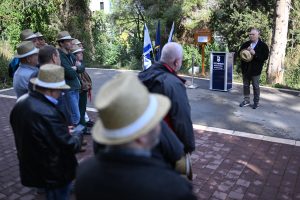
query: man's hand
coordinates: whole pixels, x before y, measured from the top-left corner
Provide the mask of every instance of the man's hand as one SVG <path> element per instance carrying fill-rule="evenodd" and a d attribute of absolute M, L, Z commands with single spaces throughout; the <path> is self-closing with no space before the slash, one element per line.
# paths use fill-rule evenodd
<path fill-rule="evenodd" d="M 253 50 L 250 46 L 246 49 L 250 51 L 249 52 L 253 55 L 255 54 L 254 48 Z"/>

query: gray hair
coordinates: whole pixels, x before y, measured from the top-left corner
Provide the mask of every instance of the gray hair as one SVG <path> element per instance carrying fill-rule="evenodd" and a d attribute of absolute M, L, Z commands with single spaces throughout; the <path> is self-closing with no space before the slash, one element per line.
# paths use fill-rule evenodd
<path fill-rule="evenodd" d="M 168 64 L 173 62 L 177 59 L 182 58 L 183 54 L 183 49 L 181 45 L 175 42 L 170 42 L 163 46 L 160 62 L 161 61 L 164 62 Z"/>

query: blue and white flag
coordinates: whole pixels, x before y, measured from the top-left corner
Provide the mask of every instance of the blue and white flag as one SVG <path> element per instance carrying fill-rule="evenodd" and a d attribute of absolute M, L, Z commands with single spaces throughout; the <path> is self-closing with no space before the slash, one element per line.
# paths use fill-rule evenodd
<path fill-rule="evenodd" d="M 174 33 L 174 22 L 173 22 L 171 30 L 169 35 L 168 42 L 172 42 L 172 38 Z"/>
<path fill-rule="evenodd" d="M 160 29 L 160 21 L 158 21 L 156 32 L 155 45 L 154 49 L 155 53 L 155 60 L 157 63 L 160 59 L 161 55 L 161 44 Z"/>
<path fill-rule="evenodd" d="M 144 69 L 145 70 L 151 66 L 152 64 L 151 60 L 151 56 L 150 52 L 152 51 L 153 53 L 153 50 L 150 37 L 148 29 L 145 23 L 144 28 L 144 40 L 143 53 Z"/>

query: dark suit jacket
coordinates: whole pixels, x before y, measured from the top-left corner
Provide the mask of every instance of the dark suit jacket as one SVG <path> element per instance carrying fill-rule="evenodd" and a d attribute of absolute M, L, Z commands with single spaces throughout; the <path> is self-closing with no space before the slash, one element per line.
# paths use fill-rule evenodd
<path fill-rule="evenodd" d="M 249 62 L 242 61 L 241 64 L 242 74 L 250 77 L 252 76 L 256 76 L 261 74 L 264 63 L 268 58 L 269 54 L 269 50 L 267 45 L 259 39 L 258 43 L 257 44 L 254 49 L 255 53 L 253 60 Z M 238 56 L 241 50 L 246 49 L 250 46 L 251 42 L 252 41 L 248 41 L 243 44 L 242 45 L 238 53 Z"/>
<path fill-rule="evenodd" d="M 77 200 L 96 200 L 100 199 L 107 200 L 169 200 L 194 200 L 197 198 L 193 195 L 191 186 L 185 179 L 165 165 L 163 163 L 151 158 L 139 156 L 130 155 L 119 153 L 106 152 L 97 154 L 97 156 L 86 161 L 80 164 L 77 175 L 75 190 Z"/>

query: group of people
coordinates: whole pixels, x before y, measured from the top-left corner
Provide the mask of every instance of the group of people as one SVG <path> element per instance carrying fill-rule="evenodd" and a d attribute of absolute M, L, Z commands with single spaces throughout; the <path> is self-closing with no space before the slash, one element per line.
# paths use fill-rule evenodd
<path fill-rule="evenodd" d="M 195 141 L 191 117 L 191 111 L 185 87 L 185 80 L 176 74 L 182 65 L 183 57 L 183 48 L 179 43 L 169 42 L 163 47 L 160 61 L 138 74 L 128 73 L 122 73 L 107 82 L 100 88 L 94 101 L 95 107 L 98 112 L 98 118 L 91 131 L 94 144 L 94 155 L 78 165 L 75 154 L 80 151 L 84 143 L 82 131 L 76 128 L 79 124 L 83 124 L 88 93 L 91 87 L 82 74 L 85 70 L 82 60 L 83 49 L 79 41 L 74 39 L 67 31 L 63 31 L 58 34 L 58 49 L 50 45 L 37 46 L 37 35 L 31 32 L 26 37 L 21 35 L 22 42 L 17 48 L 16 57 L 20 59 L 20 65 L 14 76 L 14 86 L 18 99 L 10 115 L 10 122 L 13 129 L 20 167 L 21 183 L 26 186 L 44 189 L 48 200 L 57 199 L 69 199 L 70 193 L 73 187 L 77 199 L 142 199 L 146 200 L 163 199 L 196 199 L 189 181 L 193 178 L 190 155 L 195 149 Z M 251 80 L 256 83 L 257 78 L 253 78 L 260 69 L 255 70 L 255 62 L 262 62 L 266 57 L 261 57 L 258 48 L 265 48 L 261 41 L 251 41 L 242 46 L 241 51 L 246 48 L 252 56 L 251 61 L 246 60 L 243 68 L 245 101 L 240 106 L 246 106 L 249 101 L 249 93 L 247 89 Z M 259 93 L 256 89 L 254 101 L 258 106 Z M 257 29 L 251 29 L 250 39 L 253 32 L 259 33 Z"/>
<path fill-rule="evenodd" d="M 79 41 L 74 39 L 67 31 L 59 32 L 57 38 L 58 48 L 44 43 L 44 46 L 37 45 L 39 37 L 30 30 L 26 30 L 21 33 L 22 42 L 17 46 L 17 53 L 15 57 L 19 60 L 20 64 L 13 77 L 13 83 L 18 99 L 10 115 L 10 121 L 14 134 L 20 168 L 21 181 L 23 185 L 44 190 L 48 199 L 69 199 L 70 191 L 75 188 L 76 199 L 96 199 L 100 197 L 104 199 L 195 199 L 188 179 L 192 179 L 190 155 L 195 149 L 195 142 L 190 113 L 190 108 L 183 80 L 176 73 L 182 65 L 183 51 L 181 45 L 174 43 L 169 43 L 163 48 L 161 62 L 154 65 L 139 75 L 124 73 L 107 82 L 100 90 L 95 99 L 95 106 L 99 113 L 99 118 L 93 127 L 92 132 L 95 156 L 82 163 L 79 167 L 75 155 L 81 150 L 84 143 L 82 131 L 76 127 L 84 120 L 85 110 L 80 107 L 85 106 L 90 86 L 84 82 L 83 48 L 77 45 Z M 186 175 L 184 179 L 180 174 Z"/>

